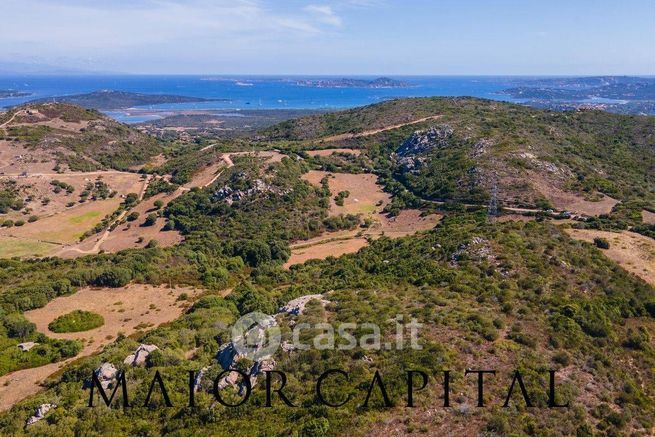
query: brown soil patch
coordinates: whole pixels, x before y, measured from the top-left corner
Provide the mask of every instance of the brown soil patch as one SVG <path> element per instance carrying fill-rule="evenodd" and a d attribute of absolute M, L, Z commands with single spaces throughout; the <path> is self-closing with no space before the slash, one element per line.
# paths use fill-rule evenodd
<path fill-rule="evenodd" d="M 582 197 L 573 193 L 563 191 L 549 181 L 533 172 L 530 175 L 530 180 L 536 190 L 552 203 L 556 209 L 591 216 L 597 216 L 603 214 L 609 214 L 618 201 L 606 195 L 601 200 L 596 202 L 588 201 Z"/>
<path fill-rule="evenodd" d="M 329 156 L 338 153 L 344 153 L 351 154 L 355 156 L 359 156 L 361 154 L 361 150 L 356 149 L 344 148 L 337 148 L 333 149 L 311 150 L 306 151 L 307 154 L 313 157 L 316 156 Z"/>
<path fill-rule="evenodd" d="M 20 174 L 24 172 L 32 173 L 33 172 L 51 172 L 56 165 L 55 161 L 52 157 L 52 151 L 47 151 L 40 149 L 29 149 L 14 142 L 0 140 L 0 175 L 7 174 Z"/>
<path fill-rule="evenodd" d="M 42 218 L 46 216 L 67 212 L 80 208 L 93 201 L 89 200 L 83 204 L 78 203 L 80 198 L 79 196 L 87 184 L 102 181 L 108 185 L 110 189 L 122 195 L 132 192 L 138 193 L 141 189 L 143 182 L 137 174 L 122 172 L 107 171 L 107 172 L 73 173 L 58 174 L 54 173 L 32 173 L 27 176 L 17 176 L 8 178 L 17 181 L 20 195 L 23 199 L 32 198 L 30 202 L 25 202 L 25 206 L 32 210 L 28 215 L 36 215 Z M 53 192 L 55 187 L 50 184 L 54 179 L 69 184 L 75 188 L 74 192 L 69 194 L 63 190 L 58 193 Z M 13 212 L 9 218 L 14 219 L 22 218 L 22 212 Z M 71 202 L 76 205 L 70 207 L 66 206 Z M 50 199 L 46 204 L 42 203 L 44 199 Z"/>
<path fill-rule="evenodd" d="M 417 232 L 432 229 L 439 221 L 441 216 L 434 214 L 422 217 L 420 210 L 403 210 L 397 217 L 389 218 L 381 214 L 375 214 L 375 223 L 368 229 L 359 229 L 325 233 L 315 238 L 298 242 L 291 246 L 291 255 L 284 267 L 288 269 L 291 265 L 299 264 L 311 259 L 324 259 L 330 256 L 338 257 L 345 254 L 357 252 L 368 244 L 367 238 L 376 239 L 383 235 L 393 239 L 415 234 Z"/>
<path fill-rule="evenodd" d="M 421 216 L 421 210 L 410 209 L 408 210 L 402 210 L 398 216 L 390 218 L 380 215 L 381 225 L 380 231 L 390 238 L 398 238 L 415 234 L 416 232 L 429 230 L 435 227 L 441 219 L 441 215 L 433 214 L 425 216 Z M 370 231 L 371 236 L 376 234 L 376 227 Z"/>
<path fill-rule="evenodd" d="M 655 225 L 655 213 L 649 211 L 643 210 L 642 213 L 642 221 L 647 224 Z"/>
<path fill-rule="evenodd" d="M 599 237 L 607 239 L 610 244 L 610 248 L 602 251 L 606 256 L 614 261 L 626 270 L 640 277 L 645 281 L 655 286 L 655 240 L 649 238 L 632 232 L 626 231 L 618 233 L 594 230 L 567 229 L 566 232 L 574 238 L 590 242 L 592 243 L 594 238 Z"/>
<path fill-rule="evenodd" d="M 321 186 L 320 180 L 329 175 L 329 185 L 331 193 L 331 201 L 329 213 L 332 217 L 341 214 L 356 214 L 371 215 L 388 204 L 390 200 L 390 195 L 384 192 L 377 183 L 377 177 L 372 174 L 361 174 L 333 173 L 322 171 L 316 171 L 312 170 L 302 176 L 303 179 L 316 186 Z M 349 191 L 350 195 L 344 200 L 344 205 L 340 206 L 336 205 L 334 198 L 338 193 L 344 191 Z"/>
<path fill-rule="evenodd" d="M 350 253 L 355 253 L 368 244 L 367 240 L 362 237 L 354 237 L 354 236 L 338 238 L 340 237 L 329 238 L 329 235 L 324 235 L 322 242 L 318 242 L 313 245 L 296 248 L 292 248 L 292 253 L 289 259 L 283 266 L 288 269 L 291 265 L 303 263 L 311 259 L 325 259 L 330 256 L 338 257 Z"/>
<path fill-rule="evenodd" d="M 191 181 L 183 186 L 187 189 L 195 187 L 204 187 L 209 185 L 215 181 L 220 174 L 223 169 L 227 166 L 231 166 L 231 160 L 228 164 L 225 159 L 225 155 L 223 155 L 223 159 L 208 165 L 202 169 L 195 173 Z"/>
<path fill-rule="evenodd" d="M 226 154 L 230 157 L 247 156 L 249 155 L 255 157 L 264 158 L 268 162 L 279 162 L 287 156 L 277 151 L 243 151 L 241 152 L 233 152 Z"/>
<path fill-rule="evenodd" d="M 101 245 L 99 249 L 110 252 L 114 252 L 130 248 L 145 247 L 150 240 L 156 240 L 159 246 L 166 247 L 177 244 L 184 239 L 177 231 L 161 231 L 166 221 L 163 217 L 158 218 L 156 222 L 153 226 L 141 226 L 149 213 L 156 213 L 155 200 L 162 200 L 166 205 L 177 196 L 176 193 L 166 194 L 162 193 L 152 197 L 140 203 L 129 212 L 135 211 L 140 214 L 139 219 L 133 222 L 125 222 L 114 229 Z M 142 241 L 138 242 L 141 237 Z"/>
<path fill-rule="evenodd" d="M 120 289 L 82 289 L 73 295 L 57 298 L 48 303 L 45 307 L 24 313 L 26 317 L 37 325 L 37 329 L 50 337 L 83 340 L 85 345 L 82 351 L 74 358 L 61 362 L 35 368 L 17 371 L 0 377 L 0 410 L 6 410 L 19 401 L 40 391 L 42 381 L 74 360 L 93 354 L 111 342 L 120 333 L 129 335 L 141 330 L 147 330 L 176 319 L 183 313 L 187 304 L 176 300 L 182 292 L 194 297 L 196 290 L 188 288 L 177 288 L 173 289 L 135 284 Z M 101 327 L 85 332 L 58 334 L 48 331 L 47 326 L 53 319 L 77 309 L 91 311 L 101 314 L 105 320 L 105 324 Z"/>
<path fill-rule="evenodd" d="M 367 238 L 376 239 L 383 235 L 393 238 L 397 238 L 413 234 L 417 232 L 432 229 L 439 221 L 441 216 L 434 214 L 422 217 L 420 210 L 404 210 L 396 217 L 388 217 L 382 213 L 383 208 L 389 203 L 390 197 L 376 182 L 377 178 L 371 174 L 357 174 L 331 173 L 320 171 L 311 171 L 304 175 L 303 179 L 314 185 L 319 186 L 322 178 L 329 174 L 333 176 L 329 178 L 329 184 L 332 197 L 329 215 L 348 214 L 359 214 L 374 221 L 369 228 L 325 233 L 312 239 L 298 242 L 291 246 L 291 255 L 285 266 L 287 268 L 295 264 L 303 263 L 310 259 L 324 259 L 331 255 L 336 257 L 349 253 L 355 253 L 367 244 Z M 339 191 L 350 191 L 350 196 L 344 200 L 344 206 L 337 206 L 333 200 Z"/>

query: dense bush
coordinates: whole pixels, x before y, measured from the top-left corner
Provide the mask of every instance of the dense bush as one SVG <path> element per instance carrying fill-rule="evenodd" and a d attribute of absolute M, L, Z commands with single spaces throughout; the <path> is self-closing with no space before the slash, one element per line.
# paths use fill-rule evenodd
<path fill-rule="evenodd" d="M 79 310 L 75 310 L 75 311 L 62 315 L 53 320 L 48 326 L 49 330 L 56 333 L 77 332 L 85 331 L 97 328 L 104 324 L 104 319 L 101 315 L 91 312 Z"/>

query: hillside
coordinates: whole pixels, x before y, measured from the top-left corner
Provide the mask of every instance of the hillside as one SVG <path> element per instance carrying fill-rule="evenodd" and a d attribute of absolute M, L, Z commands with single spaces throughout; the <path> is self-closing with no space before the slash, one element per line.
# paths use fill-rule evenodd
<path fill-rule="evenodd" d="M 125 125 L 119 123 L 94 110 L 84 109 L 73 105 L 53 103 L 29 104 L 12 109 L 0 116 L 0 141 L 18 147 L 40 152 L 39 160 L 48 159 L 61 166 L 65 166 L 74 171 L 87 171 L 108 168 L 123 170 L 135 165 L 144 163 L 147 159 L 161 151 L 161 143 Z"/>
<path fill-rule="evenodd" d="M 584 111 L 555 113 L 509 104 L 469 98 L 418 98 L 396 100 L 362 108 L 287 121 L 264 131 L 269 138 L 295 141 L 301 147 L 349 147 L 361 150 L 375 162 L 375 170 L 388 179 L 398 181 L 420 199 L 487 203 L 495 184 L 499 199 L 504 206 L 527 207 L 550 207 L 593 215 L 595 209 L 609 213 L 613 199 L 625 202 L 638 201 L 649 209 L 655 207 L 655 118 L 617 115 L 598 111 Z M 424 143 L 423 147 L 413 150 L 411 143 Z M 594 208 L 608 201 L 609 207 Z"/>
<path fill-rule="evenodd" d="M 655 248 L 652 225 L 655 119 L 594 112 L 555 113 L 469 98 L 397 100 L 363 108 L 296 119 L 268 128 L 257 138 L 205 139 L 175 149 L 144 167 L 139 196 L 133 189 L 98 237 L 86 238 L 59 258 L 0 259 L 0 411 L 0 435 L 230 435 L 448 435 L 652 435 L 655 428 Z M 233 353 L 232 324 L 253 310 L 268 314 L 267 325 L 280 327 L 281 347 L 270 355 L 254 358 Z M 237 408 L 221 406 L 214 397 L 214 379 L 231 367 L 256 377 L 250 398 Z M 130 407 L 123 409 L 118 391 L 111 407 L 87 407 L 92 372 L 115 386 L 118 369 L 126 372 Z M 103 316 L 106 325 L 86 332 L 59 334 L 47 330 L 50 323 L 78 308 Z M 380 331 L 380 347 L 363 340 L 376 329 L 361 324 L 350 331 L 357 340 L 350 348 L 346 337 L 322 344 L 327 323 L 334 332 L 350 323 L 374 323 Z M 334 409 L 319 402 L 315 381 L 328 369 L 342 369 L 349 378 L 325 381 L 329 399 L 350 401 Z M 267 408 L 264 369 L 286 372 L 284 392 L 296 407 L 285 406 L 275 389 Z M 406 370 L 424 371 L 429 384 L 415 395 L 416 407 L 407 407 Z M 397 344 L 397 321 L 420 323 L 417 349 Z M 222 378 L 216 389 L 232 404 L 241 400 L 243 385 Z M 478 387 L 467 369 L 495 369 L 485 377 L 484 408 L 476 408 Z M 98 113 L 73 108 L 57 117 L 56 123 L 80 123 Z M 549 408 L 549 370 L 557 370 L 557 403 L 569 402 L 569 408 Z M 517 384 L 506 402 L 514 370 L 520 370 L 532 407 L 528 407 Z M 20 197 L 9 183 L 0 198 L 10 214 Z M 167 407 L 158 384 L 148 399 L 148 388 L 158 370 L 173 406 Z M 377 370 L 383 379 L 391 406 L 376 385 L 367 406 L 363 405 Z M 450 371 L 448 407 L 443 391 L 445 369 Z M 195 406 L 188 408 L 190 370 Z M 489 208 L 495 191 L 499 205 L 497 214 Z M 18 345 L 39 343 L 24 353 Z M 0 122 L 16 127 L 11 115 Z M 297 326 L 306 326 L 294 344 Z M 572 217 L 557 214 L 571 207 Z"/>

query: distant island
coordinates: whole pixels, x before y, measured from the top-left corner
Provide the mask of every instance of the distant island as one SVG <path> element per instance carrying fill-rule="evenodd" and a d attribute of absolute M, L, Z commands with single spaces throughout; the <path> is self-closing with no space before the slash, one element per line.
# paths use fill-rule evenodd
<path fill-rule="evenodd" d="M 154 94 L 146 94 L 109 90 L 103 90 L 85 94 L 51 97 L 36 100 L 30 103 L 35 103 L 52 102 L 74 104 L 88 109 L 107 110 L 119 110 L 139 106 L 176 103 L 186 103 L 216 101 L 227 101 L 227 99 L 208 99 L 195 97 L 176 95 Z"/>
<path fill-rule="evenodd" d="M 11 90 L 0 90 L 0 98 L 7 98 L 22 97 L 29 96 L 33 93 Z"/>
<path fill-rule="evenodd" d="M 385 77 L 381 77 L 373 80 L 357 79 L 344 78 L 336 79 L 306 79 L 296 81 L 296 85 L 306 87 L 329 88 L 407 88 L 413 86 L 413 85 L 407 82 L 397 80 Z"/>

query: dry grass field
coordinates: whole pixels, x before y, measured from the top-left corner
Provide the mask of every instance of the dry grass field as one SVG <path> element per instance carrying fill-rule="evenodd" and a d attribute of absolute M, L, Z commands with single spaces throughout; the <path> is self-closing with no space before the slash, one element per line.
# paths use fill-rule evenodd
<path fill-rule="evenodd" d="M 55 338 L 77 339 L 84 342 L 84 348 L 75 358 L 34 368 L 17 371 L 0 377 L 0 411 L 7 410 L 15 403 L 31 395 L 38 393 L 41 389 L 40 383 L 72 361 L 95 353 L 114 340 L 119 333 L 130 335 L 138 331 L 145 331 L 178 318 L 188 306 L 190 302 L 177 300 L 184 292 L 192 299 L 197 293 L 195 289 L 179 287 L 173 289 L 136 284 L 117 289 L 97 289 L 85 288 L 72 295 L 57 298 L 49 302 L 45 307 L 24 313 L 26 317 L 37 325 L 37 330 Z M 83 332 L 56 334 L 49 331 L 47 325 L 57 317 L 77 309 L 95 312 L 103 316 L 105 323 L 102 327 Z"/>
<path fill-rule="evenodd" d="M 640 277 L 650 284 L 655 285 L 655 240 L 642 235 L 627 231 L 618 233 L 594 230 L 566 229 L 571 237 L 589 242 L 593 242 L 594 238 L 598 237 L 607 239 L 610 244 L 610 248 L 602 251 L 606 256 L 617 263 L 626 270 Z"/>
<path fill-rule="evenodd" d="M 396 217 L 389 217 L 381 212 L 391 199 L 377 183 L 376 176 L 371 174 L 359 174 L 331 173 L 320 171 L 311 171 L 303 175 L 303 179 L 314 185 L 319 186 L 322 178 L 329 175 L 329 185 L 332 196 L 329 212 L 331 216 L 342 214 L 359 214 L 372 220 L 372 225 L 365 229 L 358 229 L 347 231 L 329 232 L 309 240 L 297 242 L 291 246 L 291 256 L 285 265 L 286 268 L 313 259 L 324 259 L 330 256 L 336 257 L 349 253 L 356 252 L 368 244 L 367 238 L 378 238 L 383 235 L 393 238 L 397 238 L 413 234 L 417 232 L 432 229 L 439 221 L 441 217 L 435 214 L 421 217 L 421 212 L 417 210 L 404 210 Z M 345 198 L 343 207 L 336 205 L 333 197 L 341 191 L 350 191 L 349 197 Z"/>

